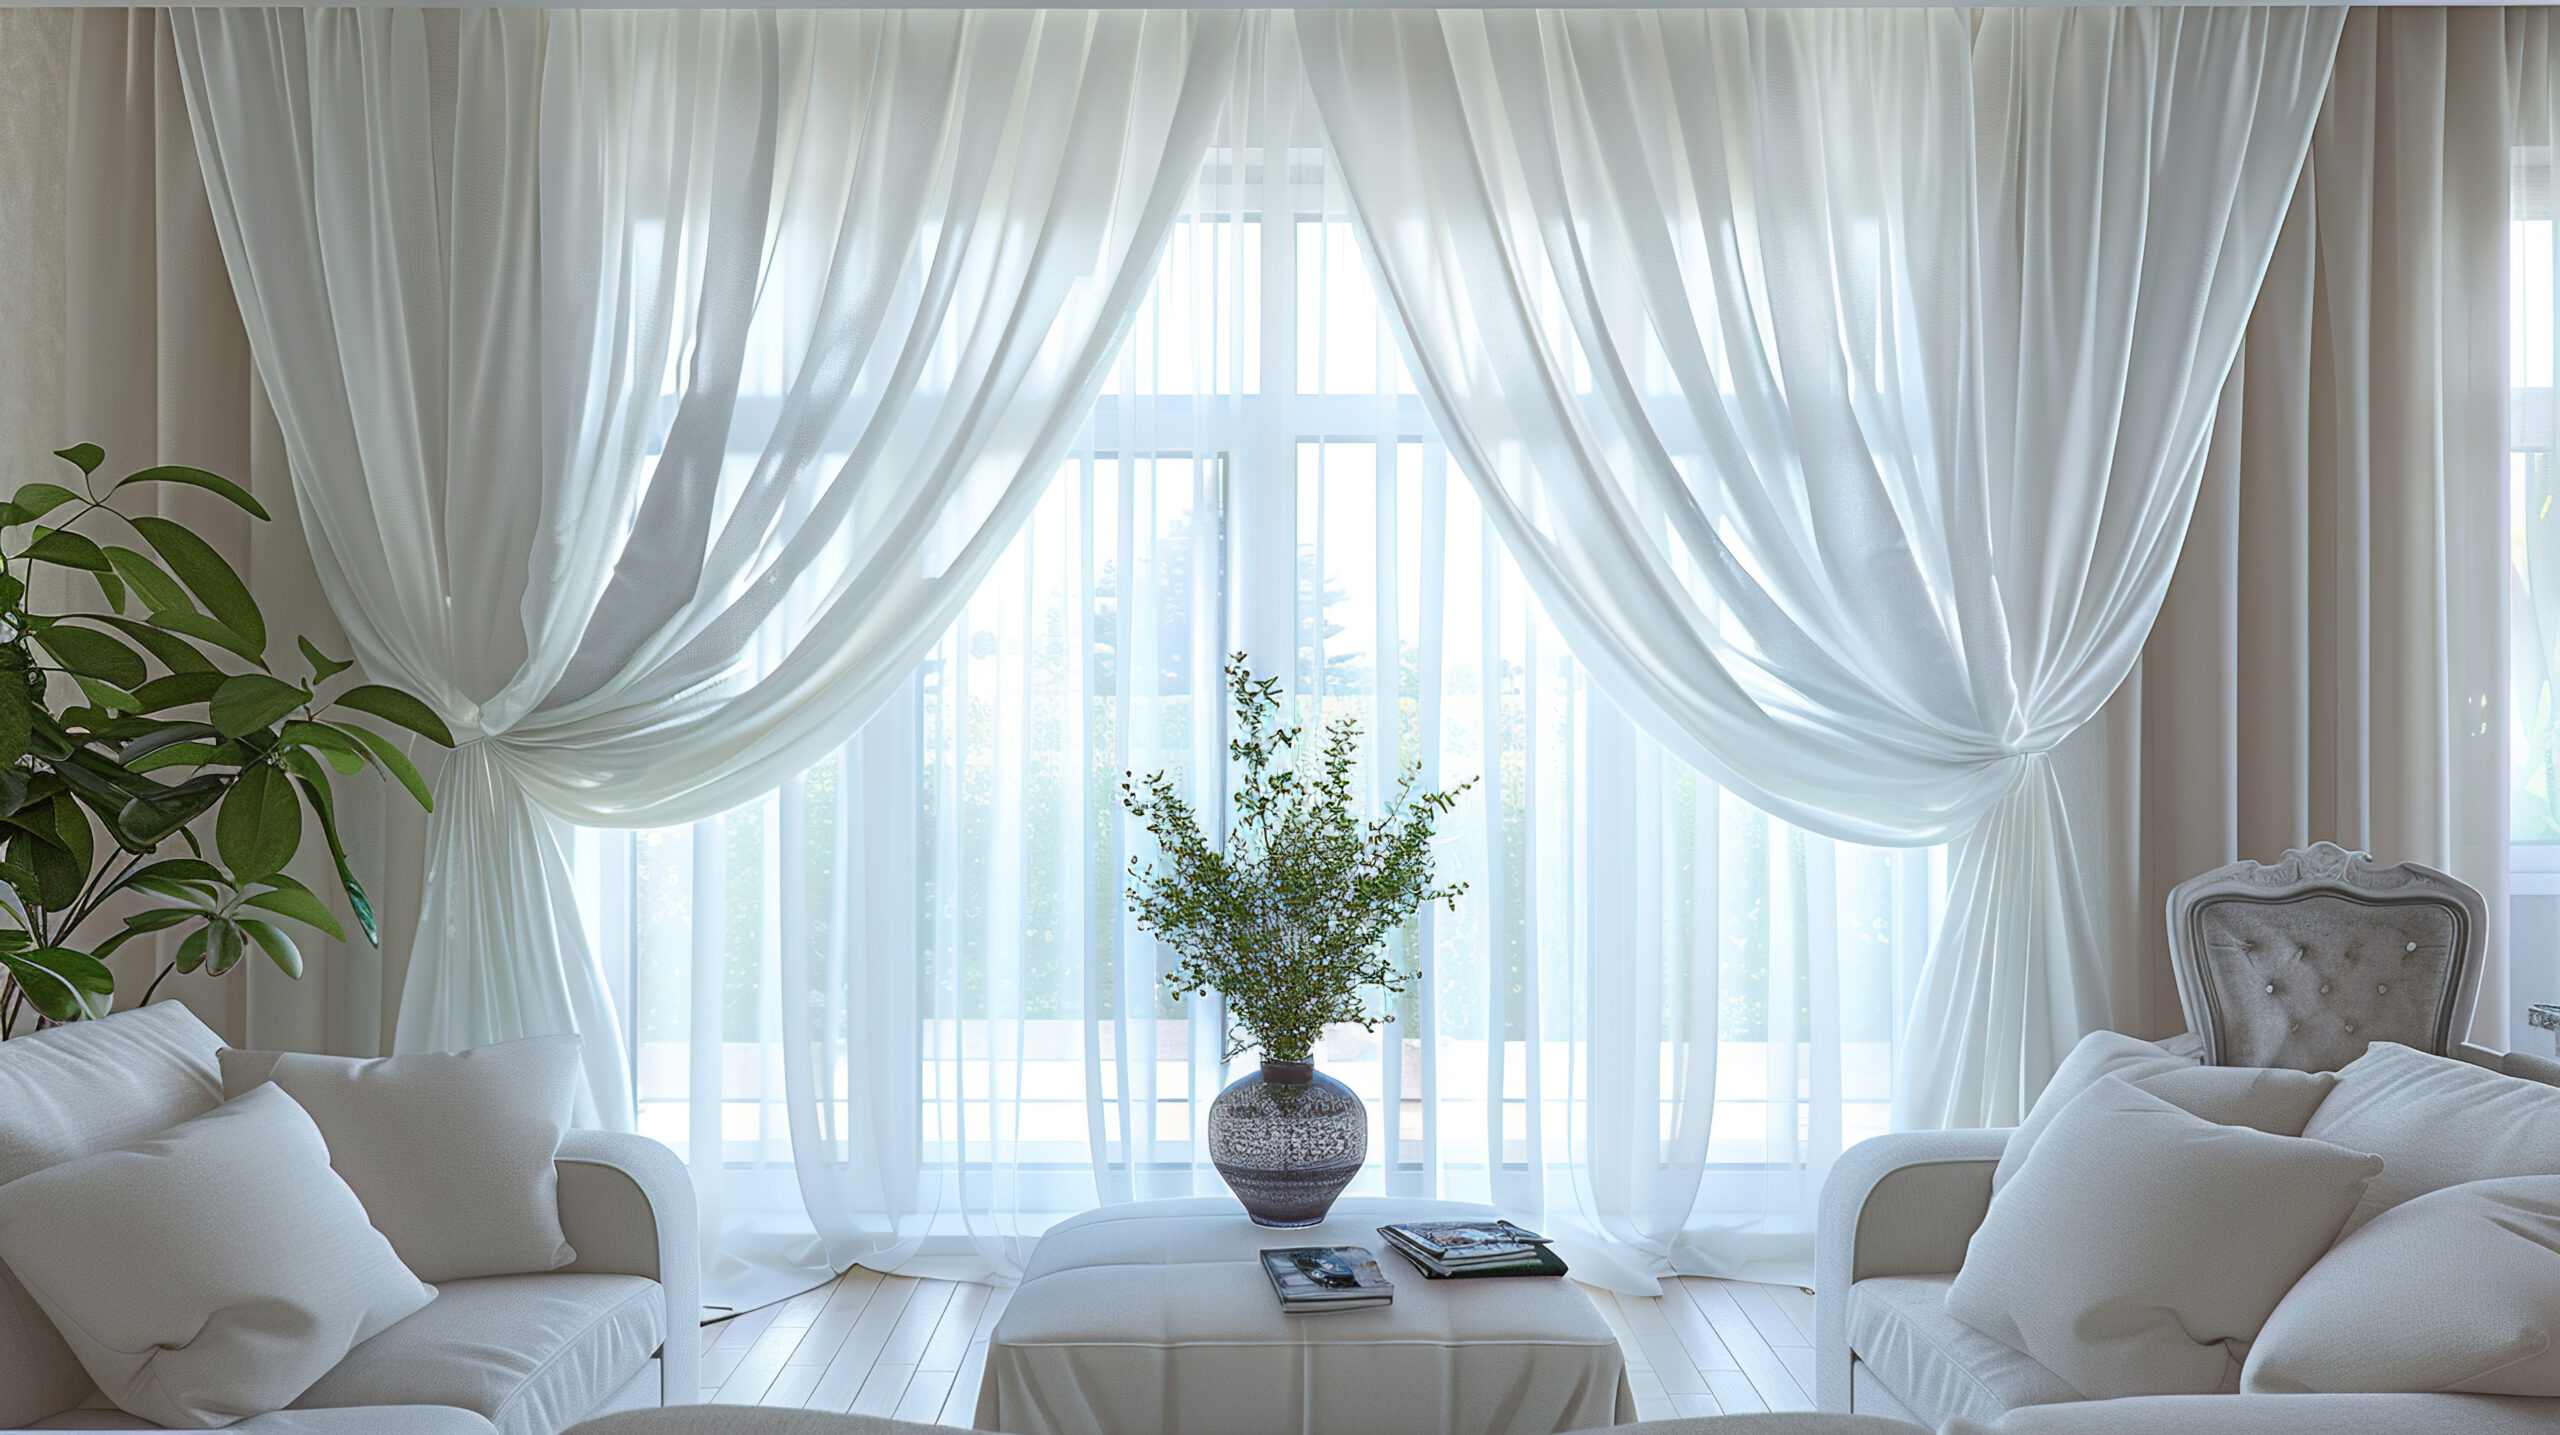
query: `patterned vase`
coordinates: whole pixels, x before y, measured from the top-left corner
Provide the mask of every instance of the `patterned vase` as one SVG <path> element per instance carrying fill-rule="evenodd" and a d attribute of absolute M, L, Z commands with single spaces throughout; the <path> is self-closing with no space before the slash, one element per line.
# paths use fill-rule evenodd
<path fill-rule="evenodd" d="M 1268 1061 L 1230 1085 L 1213 1101 L 1206 1126 L 1212 1163 L 1257 1225 L 1293 1229 L 1317 1224 L 1364 1163 L 1368 1143 L 1365 1105 L 1347 1086 L 1315 1071 L 1311 1062 Z"/>

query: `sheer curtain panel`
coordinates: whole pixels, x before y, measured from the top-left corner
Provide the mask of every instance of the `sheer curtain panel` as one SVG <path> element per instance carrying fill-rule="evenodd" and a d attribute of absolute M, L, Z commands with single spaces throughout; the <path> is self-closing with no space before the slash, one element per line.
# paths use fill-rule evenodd
<path fill-rule="evenodd" d="M 1646 727 L 1756 806 L 1839 839 L 1888 843 L 1957 841 L 1950 905 L 1898 1050 L 1897 1121 L 1908 1126 L 2007 1124 L 2021 1114 L 2076 1036 L 2110 1018 L 2097 932 L 2049 752 L 2098 710 L 2135 662 L 2183 538 L 2217 401 L 2310 136 L 2342 10 L 2126 8 L 1965 11 L 1302 11 L 1298 22 L 1315 97 L 1427 405 L 1500 535 L 1577 654 Z"/>
<path fill-rule="evenodd" d="M 1924 957 L 1944 854 L 1835 844 L 1752 809 L 1642 733 L 1592 684 L 1506 554 L 1397 357 L 1283 17 L 1249 20 L 1247 77 L 1213 134 L 1119 353 L 1025 527 L 898 694 L 854 739 L 766 797 L 683 827 L 578 833 L 577 864 L 598 947 L 630 984 L 641 1128 L 677 1147 L 722 1210 L 720 1301 L 848 1266 L 1008 1278 L 1053 1221 L 1106 1202 L 1223 1192 L 1198 1140 L 1209 1099 L 1246 1065 L 1222 1062 L 1223 1012 L 1163 994 L 1164 953 L 1131 923 L 1121 895 L 1129 860 L 1150 850 L 1117 801 L 1125 772 L 1168 771 L 1209 811 L 1226 807 L 1224 654 L 1284 679 L 1300 720 L 1361 723 L 1365 804 L 1392 763 L 1420 762 L 1426 783 L 1481 779 L 1443 829 L 1441 871 L 1469 884 L 1455 911 L 1426 912 L 1392 939 L 1422 979 L 1381 1032 L 1334 1031 L 1316 1059 L 1363 1094 L 1375 1125 L 1355 1192 L 1495 1201 L 1566 1240 L 1578 1276 L 1641 1292 L 1662 1272 L 1803 1274 L 1821 1181 L 1842 1148 L 1887 1127 L 1894 1023 Z"/>
<path fill-rule="evenodd" d="M 554 1030 L 585 1032 L 592 1120 L 628 1122 L 632 1106 L 611 989 L 587 946 L 556 821 L 650 825 L 711 814 L 774 787 L 860 725 L 947 624 L 1027 513 L 1114 348 L 1230 83 L 1238 17 L 1157 12 L 557 12 L 389 9 L 178 11 L 172 17 L 215 219 L 261 373 L 276 407 L 322 582 L 369 674 L 424 693 L 464 741 L 436 777 L 423 915 L 394 1038 L 398 1050 L 450 1048 Z M 759 403 L 743 397 L 751 365 L 779 375 Z"/>

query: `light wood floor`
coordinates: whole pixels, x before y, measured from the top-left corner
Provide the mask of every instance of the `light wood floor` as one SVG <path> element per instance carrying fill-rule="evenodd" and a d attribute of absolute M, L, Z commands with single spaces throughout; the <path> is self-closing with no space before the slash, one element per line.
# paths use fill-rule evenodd
<path fill-rule="evenodd" d="M 990 1334 L 1011 1292 L 983 1285 L 877 1274 L 857 1268 L 829 1286 L 704 1328 L 701 1376 L 705 1401 L 847 1410 L 965 1427 L 971 1425 Z M 1811 1409 L 1813 1297 L 1801 1289 L 1694 1278 L 1668 1280 L 1660 1298 L 1634 1298 L 1583 1286 L 1624 1347 L 1640 1418 Z"/>

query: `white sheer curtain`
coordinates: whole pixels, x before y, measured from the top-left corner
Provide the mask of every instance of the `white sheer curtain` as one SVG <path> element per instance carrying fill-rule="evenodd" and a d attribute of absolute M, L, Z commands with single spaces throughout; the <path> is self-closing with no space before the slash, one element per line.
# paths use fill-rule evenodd
<path fill-rule="evenodd" d="M 257 359 L 276 406 L 322 580 L 368 673 L 424 694 L 464 741 L 437 778 L 424 911 L 394 1040 L 399 1050 L 448 1048 L 548 1031 L 616 1032 L 620 1025 L 579 923 L 553 819 L 639 824 L 710 814 L 772 787 L 837 742 L 900 683 L 1027 515 L 1118 337 L 1230 82 L 1238 17 L 1167 12 L 559 13 L 407 10 L 181 11 L 173 18 L 213 209 Z M 595 1119 L 629 1119 L 622 1053 L 600 1038 L 587 1047 Z"/>
<path fill-rule="evenodd" d="M 1338 1032 L 1317 1057 L 1370 1103 L 1372 1163 L 1353 1190 L 1494 1200 L 1567 1236 L 1579 1274 L 1640 1290 L 1663 1270 L 1730 1272 L 1809 1257 L 1814 1196 L 1841 1147 L 1887 1126 L 1892 1033 L 1925 951 L 1943 855 L 1842 846 L 1766 817 L 1663 752 L 1597 692 L 1520 578 L 1431 424 L 1383 321 L 1280 18 L 1221 124 L 1098 400 L 1026 527 L 902 692 L 854 740 L 767 799 L 679 828 L 579 833 L 579 867 L 598 945 L 631 993 L 642 1129 L 681 1150 L 719 1220 L 712 1300 L 739 1305 L 849 1264 L 1005 1277 L 1054 1219 L 1104 1202 L 1222 1191 L 1195 1142 L 1208 1099 L 1225 1083 L 1218 1013 L 1162 998 L 1163 956 L 1131 926 L 1120 896 L 1128 857 L 1142 847 L 1115 800 L 1124 771 L 1170 769 L 1212 804 L 1225 781 L 1219 659 L 1236 648 L 1286 679 L 1306 718 L 1356 716 L 1370 738 L 1369 765 L 1415 759 L 1431 782 L 1483 777 L 1446 831 L 1444 870 L 1472 884 L 1457 910 L 1420 919 L 1400 939 L 1427 979 L 1378 1038 Z"/>
<path fill-rule="evenodd" d="M 1960 838 L 1951 902 L 1900 1053 L 1897 1119 L 1911 1125 L 2003 1124 L 2019 1116 L 2074 1038 L 2109 1018 L 2096 930 L 2049 751 L 2097 711 L 2134 662 L 2180 547 L 2215 406 L 2308 140 L 2343 12 L 2327 10 L 2026 9 L 1966 11 L 1371 11 L 1300 15 L 1309 75 L 1376 265 L 1416 357 L 1425 396 L 1497 528 L 1578 653 L 1663 737 L 1767 809 L 1838 837 L 1898 843 Z"/>

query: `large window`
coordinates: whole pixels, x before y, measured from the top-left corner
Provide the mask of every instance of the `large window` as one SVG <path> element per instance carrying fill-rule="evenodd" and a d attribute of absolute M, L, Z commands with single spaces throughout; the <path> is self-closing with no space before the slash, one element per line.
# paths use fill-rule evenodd
<path fill-rule="evenodd" d="M 686 1154 L 744 1263 L 814 1260 L 799 1234 L 815 1228 L 838 1262 L 957 1235 L 1000 1244 L 1102 1201 L 1219 1191 L 1196 1145 L 1205 1103 L 1226 1082 L 1217 1012 L 1165 999 L 1162 958 L 1120 899 L 1129 861 L 1148 853 L 1117 801 L 1124 772 L 1171 770 L 1209 811 L 1224 805 L 1224 654 L 1285 677 L 1305 723 L 1358 722 L 1370 781 L 1408 762 L 1431 784 L 1480 779 L 1443 830 L 1442 870 L 1469 886 L 1455 910 L 1423 914 L 1395 942 L 1425 976 L 1378 1034 L 1338 1030 L 1317 1059 L 1366 1098 L 1376 1125 L 1360 1189 L 1500 1200 L 1728 1266 L 1809 1252 L 1812 1201 L 1831 1158 L 1887 1123 L 1893 1035 L 1935 919 L 1941 854 L 1853 849 L 1770 820 L 1664 754 L 1596 692 L 1501 551 L 1399 359 L 1320 148 L 1301 145 L 1282 168 L 1241 147 L 1214 150 L 1104 390 L 1026 530 L 896 701 L 834 756 L 766 800 L 684 829 L 579 833 L 576 849 L 592 932 L 623 986 L 644 1131 Z"/>

